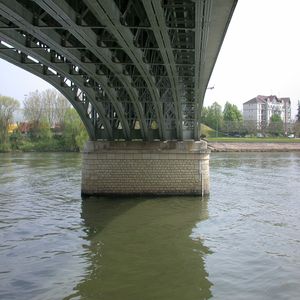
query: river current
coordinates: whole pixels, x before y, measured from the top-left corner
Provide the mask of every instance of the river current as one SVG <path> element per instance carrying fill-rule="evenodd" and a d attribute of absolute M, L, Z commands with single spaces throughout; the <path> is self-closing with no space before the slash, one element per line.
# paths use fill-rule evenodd
<path fill-rule="evenodd" d="M 208 198 L 189 197 L 118 199 L 98 198 L 94 197 L 82 199 L 80 195 L 81 165 L 81 154 L 24 153 L 20 154 L 0 154 L 0 299 L 50 299 L 156 300 L 229 299 L 300 299 L 300 153 L 211 153 L 211 194 Z"/>

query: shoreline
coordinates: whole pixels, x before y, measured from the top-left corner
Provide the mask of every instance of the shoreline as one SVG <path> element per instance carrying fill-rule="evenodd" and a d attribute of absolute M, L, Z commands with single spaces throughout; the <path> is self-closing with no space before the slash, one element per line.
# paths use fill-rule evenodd
<path fill-rule="evenodd" d="M 212 153 L 213 152 L 287 152 L 300 151 L 300 143 L 286 143 L 280 142 L 282 143 L 268 142 L 253 143 L 245 142 L 207 142 L 208 144 L 208 149 L 210 149 Z"/>
<path fill-rule="evenodd" d="M 211 142 L 207 141 L 207 145 L 208 149 L 212 152 L 295 152 L 300 151 L 300 142 L 293 143 L 277 142 Z M 56 150 L 58 151 L 48 150 L 32 150 L 28 151 L 16 150 L 10 151 L 0 151 L 0 154 L 11 153 L 82 153 L 82 151 L 62 151 Z"/>

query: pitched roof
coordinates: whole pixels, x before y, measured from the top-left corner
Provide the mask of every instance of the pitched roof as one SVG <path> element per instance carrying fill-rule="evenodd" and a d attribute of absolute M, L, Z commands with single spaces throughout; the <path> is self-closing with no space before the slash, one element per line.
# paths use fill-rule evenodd
<path fill-rule="evenodd" d="M 252 104 L 260 102 L 260 103 L 264 103 L 268 97 L 266 96 L 258 95 L 258 96 L 253 98 L 243 104 Z"/>
<path fill-rule="evenodd" d="M 244 103 L 242 104 L 247 104 L 262 103 L 266 103 L 267 101 L 271 101 L 282 102 L 290 104 L 290 99 L 289 97 L 279 98 L 275 95 L 266 96 L 262 95 L 259 95 L 255 97 Z"/>
<path fill-rule="evenodd" d="M 290 104 L 291 102 L 290 98 L 288 97 L 282 97 L 284 98 L 279 98 L 280 100 L 287 104 Z"/>

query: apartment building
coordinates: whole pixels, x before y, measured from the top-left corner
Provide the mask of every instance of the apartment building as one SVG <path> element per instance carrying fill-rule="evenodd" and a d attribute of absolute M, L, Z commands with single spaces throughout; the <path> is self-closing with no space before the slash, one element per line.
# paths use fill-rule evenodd
<path fill-rule="evenodd" d="M 289 97 L 281 98 L 276 97 L 278 96 L 272 95 L 268 96 L 258 95 L 258 96 L 248 101 L 243 104 L 243 116 L 245 122 L 251 122 L 256 123 L 257 129 L 264 128 L 269 125 L 271 116 L 275 114 L 279 115 L 284 124 L 289 124 L 291 121 L 291 102 Z"/>

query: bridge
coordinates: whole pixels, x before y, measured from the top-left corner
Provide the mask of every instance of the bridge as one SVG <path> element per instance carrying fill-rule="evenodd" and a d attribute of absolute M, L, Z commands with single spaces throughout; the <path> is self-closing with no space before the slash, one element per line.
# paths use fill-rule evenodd
<path fill-rule="evenodd" d="M 200 141 L 200 117 L 205 91 L 236 4 L 238 0 L 0 0 L 0 57 L 38 76 L 51 84 L 69 100 L 82 119 L 90 138 L 84 153 L 83 178 L 83 194 L 205 194 L 209 191 L 208 174 L 208 153 L 205 142 Z"/>

